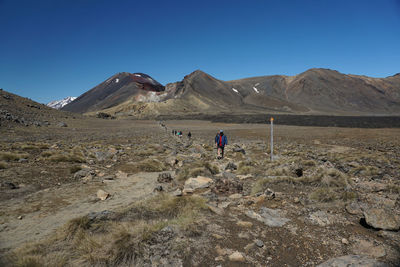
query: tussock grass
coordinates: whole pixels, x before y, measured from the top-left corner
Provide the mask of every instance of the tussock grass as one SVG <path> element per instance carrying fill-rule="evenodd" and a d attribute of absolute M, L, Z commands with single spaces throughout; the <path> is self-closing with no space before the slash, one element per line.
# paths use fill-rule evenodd
<path fill-rule="evenodd" d="M 51 161 L 54 162 L 66 162 L 83 163 L 87 161 L 80 155 L 72 154 L 73 153 L 67 154 L 62 154 L 56 153 L 58 154 L 54 154 L 47 158 Z"/>
<path fill-rule="evenodd" d="M 51 151 L 43 151 L 40 155 L 41 157 L 46 158 L 47 158 L 53 155 L 55 153 Z"/>
<path fill-rule="evenodd" d="M 245 175 L 252 173 L 254 169 L 254 166 L 256 166 L 256 163 L 253 161 L 243 161 L 239 163 L 237 171 L 238 174 Z"/>
<path fill-rule="evenodd" d="M 320 167 L 313 173 L 315 174 L 299 177 L 283 176 L 263 178 L 258 179 L 254 184 L 252 188 L 252 194 L 255 194 L 264 190 L 270 184 L 276 184 L 283 183 L 303 185 L 318 187 L 324 187 L 347 188 L 352 183 L 351 179 L 346 175 L 338 170 L 333 168 Z"/>
<path fill-rule="evenodd" d="M 337 200 L 341 200 L 345 202 L 351 201 L 358 197 L 357 193 L 350 191 L 338 192 L 331 188 L 323 187 L 325 188 L 320 188 L 316 190 L 309 195 L 309 198 L 317 202 L 331 202 Z"/>
<path fill-rule="evenodd" d="M 373 166 L 367 166 L 361 165 L 351 170 L 351 173 L 355 175 L 356 175 L 360 174 L 366 176 L 370 176 L 377 175 L 379 173 L 379 169 L 377 167 Z"/>
<path fill-rule="evenodd" d="M 390 184 L 386 186 L 385 191 L 392 193 L 400 194 L 400 186 L 398 186 L 400 185 Z"/>
<path fill-rule="evenodd" d="M 304 160 L 302 162 L 301 160 L 301 164 L 304 166 L 309 167 L 314 167 L 316 166 L 316 162 L 313 160 Z"/>
<path fill-rule="evenodd" d="M 210 163 L 210 162 L 203 160 L 201 160 L 193 163 L 177 170 L 177 180 L 180 181 L 184 181 L 189 178 L 193 177 L 202 176 L 208 176 L 217 174 L 220 172 L 219 168 L 215 165 Z"/>
<path fill-rule="evenodd" d="M 44 240 L 25 245 L 13 251 L 8 258 L 10 266 L 128 266 L 136 266 L 140 260 L 149 257 L 149 247 L 160 230 L 167 226 L 177 227 L 185 232 L 196 231 L 197 223 L 202 217 L 202 211 L 207 211 L 206 200 L 197 196 L 190 196 L 177 198 L 166 194 L 159 194 L 153 198 L 137 203 L 113 217 L 113 219 L 97 220 L 91 220 L 86 216 L 72 220 L 56 231 L 56 233 Z M 150 219 L 143 219 L 142 213 L 145 214 L 152 213 L 156 214 Z M 100 225 L 103 225 L 101 232 L 96 230 Z M 182 253 L 186 247 L 181 247 Z M 133 212 L 136 216 L 129 216 Z"/>
<path fill-rule="evenodd" d="M 6 169 L 7 167 L 6 163 L 4 162 L 0 162 L 0 169 Z"/>
<path fill-rule="evenodd" d="M 23 158 L 26 158 L 30 155 L 26 153 L 20 153 L 4 152 L 0 152 L 0 160 L 9 161 L 16 161 Z"/>

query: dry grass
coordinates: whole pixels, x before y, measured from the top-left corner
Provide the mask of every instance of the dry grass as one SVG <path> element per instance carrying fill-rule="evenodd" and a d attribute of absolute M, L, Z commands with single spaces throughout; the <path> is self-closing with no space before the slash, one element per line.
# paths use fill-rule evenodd
<path fill-rule="evenodd" d="M 92 221 L 86 216 L 72 220 L 60 229 L 52 236 L 39 242 L 25 245 L 13 251 L 8 257 L 10 266 L 68 266 L 72 265 L 87 266 L 134 266 L 138 264 L 138 260 L 148 257 L 149 243 L 158 232 L 166 226 L 175 226 L 184 231 L 194 231 L 193 227 L 198 227 L 197 223 L 202 217 L 201 212 L 207 210 L 206 200 L 200 197 L 192 196 L 176 198 L 166 194 L 160 194 L 155 197 L 134 205 L 126 210 L 121 212 L 112 220 Z M 151 219 L 139 219 L 140 215 L 136 212 L 144 214 L 154 214 Z M 129 217 L 133 210 L 137 216 Z M 98 232 L 99 225 L 104 226 Z M 182 246 L 182 250 L 187 248 Z"/>
<path fill-rule="evenodd" d="M 16 161 L 20 159 L 26 158 L 30 155 L 25 153 L 20 153 L 4 152 L 0 152 L 0 160 L 9 161 Z"/>
<path fill-rule="evenodd" d="M 73 174 L 81 170 L 83 168 L 80 166 L 75 165 L 75 166 L 70 167 L 70 169 L 69 169 L 71 174 Z"/>
<path fill-rule="evenodd" d="M 80 155 L 72 154 L 73 153 L 67 154 L 61 154 L 57 153 L 50 156 L 48 159 L 53 162 L 66 162 L 83 163 L 87 161 Z"/>

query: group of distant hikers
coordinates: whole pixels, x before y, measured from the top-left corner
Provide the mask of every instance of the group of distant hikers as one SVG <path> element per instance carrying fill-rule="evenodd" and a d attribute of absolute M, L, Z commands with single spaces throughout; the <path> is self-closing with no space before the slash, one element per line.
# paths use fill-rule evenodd
<path fill-rule="evenodd" d="M 180 138 L 182 138 L 183 134 L 183 132 L 181 131 L 172 130 L 172 134 L 179 137 Z M 191 132 L 189 131 L 187 135 L 188 139 L 190 140 L 192 136 Z"/>
<path fill-rule="evenodd" d="M 221 130 L 216 134 L 215 139 L 215 145 L 217 149 L 217 159 L 223 159 L 224 155 L 224 149 L 227 144 L 228 146 L 228 140 L 223 130 Z M 172 130 L 172 134 L 181 138 L 183 137 L 183 133 L 182 131 Z M 188 139 L 190 140 L 192 136 L 191 132 L 189 131 L 187 135 Z"/>

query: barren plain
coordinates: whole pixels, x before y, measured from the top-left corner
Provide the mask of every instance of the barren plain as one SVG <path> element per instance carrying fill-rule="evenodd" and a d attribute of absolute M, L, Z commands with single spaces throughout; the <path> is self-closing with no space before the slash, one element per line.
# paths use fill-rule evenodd
<path fill-rule="evenodd" d="M 54 124 L 45 127 L 21 126 L 1 128 L 0 143 L 0 215 L 0 248 L 2 265 L 11 266 L 317 266 L 345 266 L 357 263 L 361 266 L 400 266 L 400 151 L 400 128 L 363 129 L 355 128 L 287 126 L 275 124 L 275 158 L 271 162 L 269 152 L 269 124 L 252 124 L 214 123 L 206 121 L 142 121 L 127 119 L 110 120 L 66 117 L 64 128 Z M 224 159 L 217 160 L 213 137 L 222 128 L 229 140 Z M 173 130 L 183 131 L 183 138 L 172 135 Z M 186 138 L 189 130 L 193 138 Z"/>

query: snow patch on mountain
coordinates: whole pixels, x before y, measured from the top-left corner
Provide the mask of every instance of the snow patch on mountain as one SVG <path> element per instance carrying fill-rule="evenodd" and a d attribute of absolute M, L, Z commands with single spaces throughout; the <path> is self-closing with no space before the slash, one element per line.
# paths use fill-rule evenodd
<path fill-rule="evenodd" d="M 238 93 L 238 90 L 234 88 L 231 89 L 235 92 Z"/>
<path fill-rule="evenodd" d="M 67 97 L 61 100 L 57 100 L 49 102 L 47 105 L 48 106 L 55 109 L 61 109 L 61 108 L 75 100 L 78 97 Z"/>
<path fill-rule="evenodd" d="M 253 87 L 254 91 L 257 93 L 259 93 L 259 90 L 255 87 Z"/>

